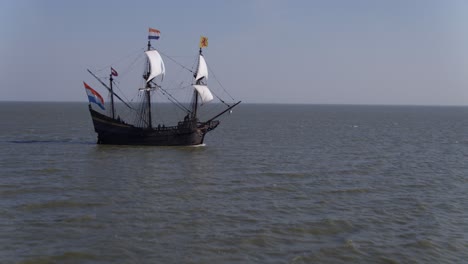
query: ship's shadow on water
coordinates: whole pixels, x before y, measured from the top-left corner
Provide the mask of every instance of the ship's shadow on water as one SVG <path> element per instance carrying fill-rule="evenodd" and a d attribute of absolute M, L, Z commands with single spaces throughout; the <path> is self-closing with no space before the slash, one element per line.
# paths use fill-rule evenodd
<path fill-rule="evenodd" d="M 86 145 L 95 145 L 103 149 L 108 148 L 116 147 L 123 148 L 153 148 L 156 146 L 143 146 L 121 145 L 108 145 L 98 144 L 94 141 L 87 140 L 79 140 L 79 141 L 67 139 L 50 140 L 44 139 L 46 140 L 14 140 L 2 141 L 7 143 L 22 144 L 63 144 Z M 198 149 L 202 149 L 206 148 L 207 144 L 198 144 L 200 145 L 186 146 L 157 146 L 157 148 L 180 149 L 180 150 L 187 149 L 185 150 Z"/>
<path fill-rule="evenodd" d="M 77 141 L 71 140 L 61 139 L 59 140 L 16 140 L 6 141 L 7 143 L 22 144 L 66 144 L 85 145 L 91 145 L 96 144 L 95 142 L 91 141 Z"/>
<path fill-rule="evenodd" d="M 102 144 L 92 143 L 90 144 L 95 144 L 98 148 L 103 150 L 119 148 L 118 149 L 126 148 L 127 149 L 161 149 L 161 150 L 165 149 L 172 150 L 170 149 L 177 150 L 202 150 L 207 148 L 207 146 L 205 143 L 197 145 L 181 146 L 163 146 L 143 145 L 127 145 L 107 144 Z"/>

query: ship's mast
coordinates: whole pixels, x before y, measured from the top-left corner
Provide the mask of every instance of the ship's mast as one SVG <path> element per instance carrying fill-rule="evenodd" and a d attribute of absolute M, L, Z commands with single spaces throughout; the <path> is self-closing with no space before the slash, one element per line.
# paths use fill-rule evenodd
<path fill-rule="evenodd" d="M 194 91 L 192 105 L 192 119 L 196 119 L 197 118 L 198 100 L 198 91 L 195 89 Z M 200 61 L 200 56 L 202 56 L 202 49 L 200 46 L 199 53 L 199 59 Z M 196 81 L 196 85 L 198 85 L 201 83 L 201 79 Z M 194 72 L 194 78 L 196 78 L 198 70 Z M 198 64 L 198 66 L 200 62 L 199 60 Z"/>
<path fill-rule="evenodd" d="M 112 72 L 111 72 L 109 80 L 110 82 L 110 87 L 111 103 L 111 110 L 112 118 L 115 119 L 115 115 L 114 100 L 113 83 Z"/>
<path fill-rule="evenodd" d="M 146 89 L 145 94 L 147 101 L 148 123 L 147 121 L 148 127 L 148 128 L 152 128 L 151 106 L 151 96 L 150 92 L 151 90 L 151 86 L 150 82 L 146 82 Z M 145 79 L 149 77 L 150 75 L 150 64 L 148 60 L 148 67 Z M 148 39 L 147 50 L 149 51 L 151 47 L 150 39 L 149 41 Z"/>

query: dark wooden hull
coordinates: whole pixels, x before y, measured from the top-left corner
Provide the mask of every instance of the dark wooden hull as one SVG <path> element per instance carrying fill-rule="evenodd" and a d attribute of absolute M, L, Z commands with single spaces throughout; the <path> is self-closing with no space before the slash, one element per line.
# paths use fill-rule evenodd
<path fill-rule="evenodd" d="M 95 131 L 98 135 L 97 144 L 129 145 L 167 146 L 187 146 L 203 144 L 206 133 L 216 128 L 220 121 L 213 120 L 207 123 L 193 122 L 189 120 L 180 123 L 176 126 L 170 127 L 148 128 L 135 127 L 122 121 L 111 118 L 94 110 L 90 107 L 90 111 Z"/>

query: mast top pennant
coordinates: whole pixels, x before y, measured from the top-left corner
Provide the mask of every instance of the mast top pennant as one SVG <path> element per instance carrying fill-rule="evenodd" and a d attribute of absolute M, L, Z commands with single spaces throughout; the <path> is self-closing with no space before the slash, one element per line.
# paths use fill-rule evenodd
<path fill-rule="evenodd" d="M 208 47 L 208 38 L 204 36 L 201 36 L 200 39 L 200 45 L 199 43 L 200 48 Z"/>

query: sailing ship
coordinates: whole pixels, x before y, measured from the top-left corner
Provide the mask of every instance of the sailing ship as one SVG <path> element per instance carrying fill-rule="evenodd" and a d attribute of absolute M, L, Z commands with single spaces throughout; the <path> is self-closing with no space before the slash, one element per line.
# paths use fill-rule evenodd
<path fill-rule="evenodd" d="M 220 99 L 225 105 L 222 110 L 205 120 L 200 120 L 198 114 L 200 107 L 213 100 L 213 94 L 207 85 L 208 75 L 208 67 L 201 50 L 207 46 L 207 38 L 201 36 L 197 67 L 193 74 L 193 80 L 191 92 L 193 93 L 190 104 L 186 107 L 175 99 L 171 100 L 183 108 L 186 116 L 180 121 L 175 120 L 175 126 L 153 126 L 151 94 L 161 89 L 166 92 L 163 88 L 162 83 L 165 72 L 165 65 L 160 53 L 151 44 L 151 40 L 159 38 L 160 32 L 150 27 L 146 53 L 146 67 L 143 75 L 145 87 L 137 89 L 139 93 L 143 93 L 141 102 L 135 108 L 116 93 L 113 84 L 114 77 L 118 75 L 117 71 L 111 67 L 108 85 L 94 73 L 88 69 L 89 73 L 94 77 L 109 91 L 110 99 L 110 109 L 107 113 L 93 109 L 92 103 L 97 105 L 101 110 L 105 109 L 104 101 L 101 95 L 88 84 L 84 83 L 89 101 L 89 108 L 97 138 L 97 144 L 132 145 L 171 146 L 187 146 L 204 144 L 205 135 L 216 128 L 221 123 L 217 118 L 226 113 L 239 104 L 241 101 L 229 104 Z M 128 108 L 134 110 L 136 117 L 133 124 L 123 120 L 116 112 L 114 98 L 118 99 Z"/>

